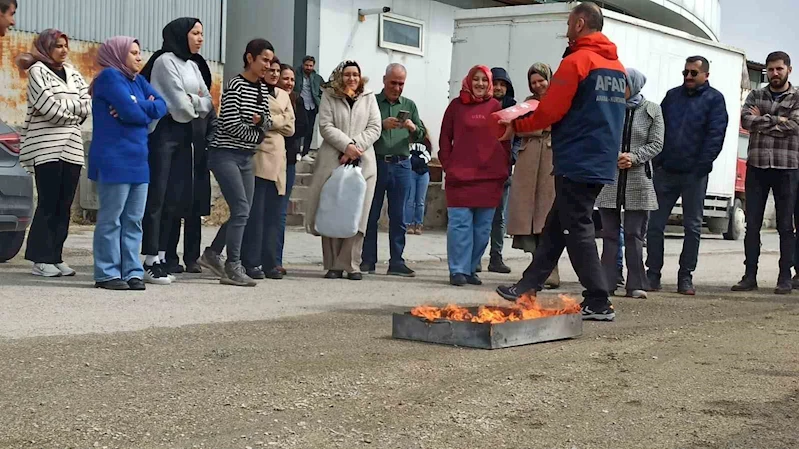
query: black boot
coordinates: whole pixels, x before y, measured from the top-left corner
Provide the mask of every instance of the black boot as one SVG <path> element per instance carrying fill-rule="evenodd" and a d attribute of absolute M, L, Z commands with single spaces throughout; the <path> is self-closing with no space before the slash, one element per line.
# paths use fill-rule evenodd
<path fill-rule="evenodd" d="M 748 272 L 742 277 L 741 281 L 732 287 L 731 290 L 737 292 L 743 292 L 754 291 L 758 289 L 758 286 L 756 277 L 756 273 Z"/>
<path fill-rule="evenodd" d="M 491 257 L 490 262 L 488 266 L 488 271 L 496 273 L 507 274 L 511 273 L 511 268 L 506 265 L 503 260 L 501 255 L 495 255 Z"/>

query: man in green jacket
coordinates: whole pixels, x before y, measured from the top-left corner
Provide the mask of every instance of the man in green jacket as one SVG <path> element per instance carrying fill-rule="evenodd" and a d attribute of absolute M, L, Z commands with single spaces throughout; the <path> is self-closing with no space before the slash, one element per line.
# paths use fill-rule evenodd
<path fill-rule="evenodd" d="M 390 259 L 387 275 L 415 277 L 414 271 L 408 268 L 402 256 L 404 250 L 407 227 L 404 215 L 405 207 L 410 188 L 411 178 L 410 141 L 423 142 L 425 132 L 416 106 L 413 101 L 402 96 L 407 74 L 405 67 L 400 64 L 393 63 L 389 65 L 383 78 L 384 90 L 376 96 L 382 119 L 382 134 L 374 146 L 377 163 L 377 180 L 362 253 L 361 271 L 372 274 L 376 271 L 377 255 L 377 241 L 378 223 L 383 205 L 384 197 L 388 197 Z"/>
<path fill-rule="evenodd" d="M 302 155 L 304 159 L 309 162 L 313 162 L 313 157 L 309 155 L 311 144 L 315 129 L 314 127 L 319 105 L 321 101 L 321 86 L 325 80 L 315 70 L 315 66 L 316 62 L 313 56 L 308 55 L 303 58 L 302 65 L 296 69 L 297 79 L 294 90 L 297 94 L 302 97 L 308 121 L 307 133 L 303 138 L 303 144 Z M 295 113 L 300 113 L 303 111 L 295 111 Z"/>

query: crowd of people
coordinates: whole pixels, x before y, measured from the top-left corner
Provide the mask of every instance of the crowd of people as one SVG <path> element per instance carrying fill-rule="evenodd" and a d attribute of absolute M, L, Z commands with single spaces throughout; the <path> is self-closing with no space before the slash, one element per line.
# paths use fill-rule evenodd
<path fill-rule="evenodd" d="M 68 276 L 76 274 L 62 259 L 71 206 L 84 160 L 80 126 L 91 114 L 95 128 L 88 161 L 88 177 L 97 183 L 100 202 L 94 239 L 95 286 L 112 290 L 145 290 L 145 284 L 171 284 L 178 274 L 210 272 L 226 285 L 254 286 L 259 279 L 280 279 L 287 274 L 282 262 L 287 210 L 299 159 L 315 164 L 305 218 L 306 231 L 321 236 L 325 278 L 358 280 L 376 272 L 378 223 L 385 198 L 388 202 L 389 246 L 388 276 L 415 277 L 403 258 L 407 235 L 423 233 L 424 209 L 433 144 L 415 103 L 403 95 L 408 70 L 395 62 L 386 68 L 381 92 L 372 91 L 358 61 L 341 61 L 327 81 L 315 72 L 316 58 L 307 55 L 296 69 L 279 61 L 269 40 L 253 39 L 243 51 L 241 73 L 226 83 L 218 115 L 210 97 L 211 73 L 202 55 L 203 25 L 197 18 L 178 18 L 163 28 L 163 46 L 143 66 L 139 40 L 123 36 L 108 39 L 100 48 L 96 60 L 103 69 L 89 85 L 67 61 L 69 37 L 52 28 L 39 33 L 31 52 L 17 56 L 17 65 L 28 73 L 28 111 L 22 131 L 21 163 L 35 175 L 39 199 L 25 254 L 37 276 Z M 588 1 L 574 7 L 568 21 L 569 46 L 557 72 L 541 61 L 530 65 L 525 81 L 536 112 L 501 122 L 502 137 L 490 123 L 492 115 L 516 104 L 514 86 L 505 68 L 471 67 L 443 117 L 437 155 L 446 177 L 448 267 L 452 286 L 481 285 L 482 256 L 490 244 L 489 271 L 510 274 L 502 255 L 505 234 L 513 236 L 513 247 L 533 255 L 519 282 L 496 290 L 506 300 L 560 285 L 558 262 L 565 249 L 584 289 L 583 318 L 612 321 L 616 313 L 609 298 L 620 287 L 628 297 L 641 298 L 661 289 L 664 230 L 672 208 L 681 196 L 685 234 L 677 280 L 679 294 L 695 295 L 692 273 L 696 270 L 707 178 L 722 147 L 728 123 L 725 97 L 709 84 L 710 64 L 703 56 L 687 57 L 682 85 L 670 90 L 660 105 L 642 96 L 647 75 L 620 63 L 615 44 L 604 35 L 602 10 Z M 743 127 L 752 132 L 747 189 L 746 275 L 734 290 L 755 290 L 760 228 L 769 188 L 775 192 L 782 255 L 776 293 L 790 293 L 795 241 L 791 211 L 795 203 L 799 165 L 799 97 L 789 81 L 790 56 L 776 51 L 767 60 L 770 85 L 749 95 L 743 114 Z M 363 193 L 339 192 L 357 206 L 356 226 L 348 237 L 325 235 L 317 231 L 317 212 L 324 188 L 341 166 L 356 165 L 365 187 Z M 210 214 L 210 173 L 218 182 L 231 216 L 201 254 L 201 218 Z M 0 0 L 0 34 L 13 24 L 15 0 Z M 592 217 L 595 206 L 601 215 L 603 250 L 598 254 Z M 182 225 L 184 234 L 183 266 L 176 255 Z M 310 151 L 316 122 L 322 139 L 316 151 Z M 626 282 L 622 273 L 622 260 L 627 262 Z"/>

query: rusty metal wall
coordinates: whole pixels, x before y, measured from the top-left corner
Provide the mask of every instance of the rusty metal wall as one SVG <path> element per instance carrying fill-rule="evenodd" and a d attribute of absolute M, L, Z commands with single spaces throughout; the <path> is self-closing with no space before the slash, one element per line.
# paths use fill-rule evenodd
<path fill-rule="evenodd" d="M 139 39 L 145 51 L 156 51 L 161 47 L 162 39 L 161 34 L 163 26 L 175 18 L 187 16 L 199 18 L 203 22 L 206 41 L 202 53 L 210 61 L 222 62 L 224 0 L 23 0 L 17 13 L 17 30 L 36 33 L 48 28 L 58 28 L 73 39 L 91 42 L 102 42 L 108 38 L 117 35 L 129 35 Z"/>
<path fill-rule="evenodd" d="M 27 103 L 27 74 L 19 70 L 13 60 L 18 54 L 29 50 L 36 34 L 12 30 L 6 37 L 0 39 L 0 119 L 12 126 L 18 126 L 24 122 Z M 69 61 L 89 83 L 98 72 L 99 68 L 96 64 L 96 56 L 100 44 L 95 42 L 89 42 L 71 39 Z M 215 104 L 219 106 L 223 68 L 222 64 L 210 60 L 209 64 L 213 75 L 213 83 L 211 91 Z M 87 120 L 83 127 L 85 131 L 91 131 L 91 120 Z M 153 54 L 149 52 L 144 55 L 145 60 Z"/>

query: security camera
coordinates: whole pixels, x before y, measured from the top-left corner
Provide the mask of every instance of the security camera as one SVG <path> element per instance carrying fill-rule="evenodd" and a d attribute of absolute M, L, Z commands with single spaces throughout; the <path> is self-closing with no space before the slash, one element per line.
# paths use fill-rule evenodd
<path fill-rule="evenodd" d="M 391 9 L 390 7 L 384 7 L 380 8 L 376 8 L 360 9 L 358 11 L 358 15 L 363 17 L 364 16 L 372 15 L 377 14 L 384 13 L 388 13 L 392 10 Z"/>

